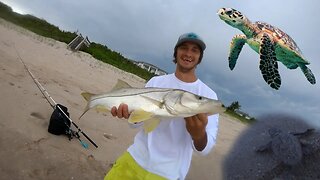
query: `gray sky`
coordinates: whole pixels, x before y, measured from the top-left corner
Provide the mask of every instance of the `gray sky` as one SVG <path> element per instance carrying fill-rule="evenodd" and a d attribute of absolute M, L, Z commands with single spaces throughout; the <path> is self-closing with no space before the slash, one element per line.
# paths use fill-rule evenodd
<path fill-rule="evenodd" d="M 131 59 L 151 63 L 169 72 L 173 72 L 175 66 L 172 62 L 173 49 L 179 35 L 186 32 L 197 32 L 205 41 L 207 46 L 202 63 L 198 67 L 198 74 L 201 79 L 217 92 L 220 99 L 227 106 L 234 101 L 239 101 L 242 110 L 256 117 L 268 113 L 278 112 L 296 115 L 306 120 L 316 126 L 320 127 L 320 48 L 320 36 L 319 31 L 320 21 L 319 0 L 263 0 L 255 1 L 249 0 L 233 1 L 201 0 L 172 0 L 168 1 L 164 0 L 94 0 L 90 1 L 78 0 L 52 0 L 48 1 L 38 0 L 0 0 L 10 6 L 16 11 L 33 15 L 42 18 L 64 30 L 73 32 L 77 30 L 83 34 L 88 36 L 90 40 L 105 45 Z M 220 7 L 231 7 L 240 11 L 252 21 L 264 21 L 281 29 L 292 37 L 301 49 L 305 58 L 311 63 L 308 67 L 312 70 L 318 82 L 313 86 L 307 81 L 300 69 L 289 70 L 282 63 L 278 64 L 282 82 L 280 90 L 273 90 L 264 81 L 259 69 L 259 56 L 246 44 L 240 55 L 235 69 L 231 71 L 228 66 L 229 43 L 234 35 L 242 33 L 220 20 L 216 13 Z"/>

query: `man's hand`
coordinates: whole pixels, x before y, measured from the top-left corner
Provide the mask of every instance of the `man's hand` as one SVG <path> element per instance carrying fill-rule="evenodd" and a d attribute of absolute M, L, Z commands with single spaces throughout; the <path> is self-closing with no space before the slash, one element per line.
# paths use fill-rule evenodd
<path fill-rule="evenodd" d="M 128 108 L 128 105 L 126 104 L 121 103 L 118 108 L 114 106 L 113 108 L 112 106 L 111 113 L 114 117 L 115 117 L 128 119 L 130 115 Z"/>
<path fill-rule="evenodd" d="M 188 131 L 192 138 L 193 139 L 195 148 L 199 151 L 203 150 L 205 147 L 207 143 L 207 139 L 206 128 L 208 122 L 208 118 L 207 114 L 198 114 L 193 116 L 185 118 L 187 131 Z"/>

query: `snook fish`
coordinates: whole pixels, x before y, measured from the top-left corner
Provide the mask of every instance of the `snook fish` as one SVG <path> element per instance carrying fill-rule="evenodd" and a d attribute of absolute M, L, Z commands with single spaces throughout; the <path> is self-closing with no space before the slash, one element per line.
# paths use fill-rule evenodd
<path fill-rule="evenodd" d="M 99 111 L 105 112 L 110 111 L 113 106 L 117 107 L 122 103 L 128 104 L 130 115 L 128 121 L 130 123 L 144 122 L 144 129 L 146 133 L 150 132 L 156 128 L 160 121 L 160 120 L 178 117 L 189 117 L 201 113 L 207 113 L 209 116 L 217 113 L 221 113 L 225 111 L 225 109 L 220 101 L 196 95 L 186 91 L 178 89 L 162 88 L 134 88 L 119 79 L 117 85 L 108 93 L 97 95 L 85 92 L 81 94 L 88 102 L 86 107 L 79 119 L 91 108 L 95 108 Z"/>

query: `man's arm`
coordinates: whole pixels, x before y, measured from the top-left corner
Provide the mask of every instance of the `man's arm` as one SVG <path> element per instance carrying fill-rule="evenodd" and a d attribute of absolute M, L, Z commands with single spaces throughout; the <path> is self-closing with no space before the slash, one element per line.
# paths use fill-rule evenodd
<path fill-rule="evenodd" d="M 208 139 L 207 141 L 207 138 L 206 127 L 208 123 L 208 116 L 205 114 L 197 114 L 197 115 L 190 117 L 185 118 L 186 123 L 186 127 L 193 141 L 195 148 L 199 151 L 201 151 L 206 147 Z"/>

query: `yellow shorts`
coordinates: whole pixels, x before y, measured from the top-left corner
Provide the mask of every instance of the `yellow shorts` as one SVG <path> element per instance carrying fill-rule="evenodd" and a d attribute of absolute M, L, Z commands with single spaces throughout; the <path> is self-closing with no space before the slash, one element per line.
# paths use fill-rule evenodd
<path fill-rule="evenodd" d="M 144 169 L 139 165 L 136 162 L 128 152 L 126 152 L 118 158 L 116 162 L 113 166 L 112 168 L 107 174 L 104 179 L 105 180 L 164 180 L 166 179 L 160 176 L 149 172 Z"/>

